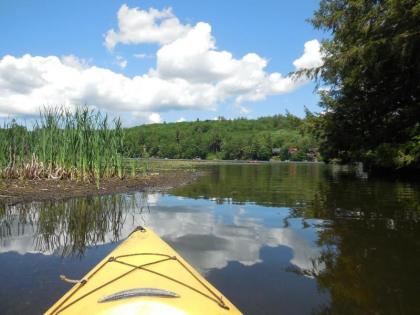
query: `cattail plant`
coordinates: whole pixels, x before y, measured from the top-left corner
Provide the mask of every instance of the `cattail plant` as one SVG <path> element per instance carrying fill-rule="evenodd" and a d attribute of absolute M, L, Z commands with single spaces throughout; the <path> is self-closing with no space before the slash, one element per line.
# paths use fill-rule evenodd
<path fill-rule="evenodd" d="M 24 126 L 19 125 L 15 120 L 5 124 L 4 128 L 0 128 L 0 161 L 1 177 L 6 178 L 14 178 L 37 179 L 41 178 L 83 180 L 95 182 L 98 186 L 101 179 L 109 177 L 124 178 L 123 157 L 123 141 L 124 135 L 121 120 L 116 118 L 110 123 L 107 115 L 84 107 L 71 112 L 61 107 L 45 108 L 30 130 Z"/>

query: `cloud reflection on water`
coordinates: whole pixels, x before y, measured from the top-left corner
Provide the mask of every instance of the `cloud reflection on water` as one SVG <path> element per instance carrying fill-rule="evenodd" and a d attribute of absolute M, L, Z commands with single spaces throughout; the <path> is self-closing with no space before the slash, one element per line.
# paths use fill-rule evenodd
<path fill-rule="evenodd" d="M 235 261 L 247 266 L 261 262 L 260 253 L 262 247 L 267 246 L 272 247 L 285 246 L 291 248 L 292 256 L 290 263 L 301 269 L 310 269 L 312 265 L 312 260 L 318 257 L 321 249 L 314 244 L 317 232 L 313 229 L 303 232 L 297 221 L 286 227 L 282 227 L 281 221 L 286 218 L 288 214 L 287 208 L 267 208 L 251 204 L 240 205 L 230 204 L 219 205 L 209 200 L 194 200 L 156 194 L 149 194 L 145 197 L 141 194 L 135 194 L 135 203 L 126 203 L 123 212 L 125 216 L 118 232 L 120 240 L 124 238 L 138 225 L 145 225 L 152 228 L 179 251 L 184 257 L 203 272 L 216 268 L 221 269 L 227 266 L 230 261 Z M 25 212 L 18 206 L 13 206 L 8 209 L 8 214 L 2 218 L 2 232 L 0 253 L 13 251 L 21 254 L 30 253 L 41 253 L 48 255 L 61 252 L 60 246 L 69 246 L 69 239 L 65 229 L 66 223 L 60 222 L 55 226 L 54 235 L 49 235 L 48 240 L 54 240 L 50 245 L 40 242 L 40 229 L 40 223 L 39 216 L 43 209 L 43 203 L 33 203 L 25 206 Z M 98 241 L 96 245 L 107 243 L 115 241 L 115 231 L 105 231 L 103 239 Z M 147 211 L 138 211 L 139 200 L 147 200 Z M 277 223 L 270 227 L 265 224 L 266 220 Z"/>

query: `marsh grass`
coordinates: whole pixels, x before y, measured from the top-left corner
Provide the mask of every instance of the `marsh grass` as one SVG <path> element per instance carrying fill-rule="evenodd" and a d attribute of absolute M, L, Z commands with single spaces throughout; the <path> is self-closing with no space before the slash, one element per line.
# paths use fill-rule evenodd
<path fill-rule="evenodd" d="M 100 179 L 114 177 L 124 178 L 126 172 L 122 155 L 124 134 L 120 119 L 109 120 L 108 116 L 96 111 L 85 108 L 79 108 L 71 112 L 62 108 L 45 108 L 31 128 L 17 123 L 14 119 L 5 124 L 4 128 L 0 129 L 0 168 L 2 177 L 10 179 L 41 179 L 41 178 L 78 180 L 95 182 L 99 185 Z M 135 169 L 137 165 L 133 165 L 131 169 Z M 133 170 L 130 175 L 135 176 Z"/>

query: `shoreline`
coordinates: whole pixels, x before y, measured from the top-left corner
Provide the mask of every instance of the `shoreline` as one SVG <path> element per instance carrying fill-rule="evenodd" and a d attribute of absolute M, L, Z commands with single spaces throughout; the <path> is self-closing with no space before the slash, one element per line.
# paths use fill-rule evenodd
<path fill-rule="evenodd" d="M 50 200 L 56 201 L 80 197 L 97 196 L 138 191 L 165 192 L 173 188 L 188 184 L 199 178 L 202 174 L 202 172 L 187 170 L 172 170 L 168 171 L 153 172 L 147 175 L 134 178 L 119 179 L 119 178 L 102 179 L 98 190 L 95 183 L 66 180 L 40 179 L 41 180 L 0 179 L 0 204 L 12 205 L 20 203 L 25 203 Z"/>
<path fill-rule="evenodd" d="M 211 159 L 179 159 L 157 158 L 127 158 L 128 161 L 132 159 L 140 161 L 146 161 L 149 163 L 155 163 L 153 162 L 160 163 L 183 162 L 200 165 L 201 164 L 275 164 L 294 163 L 298 163 L 321 164 L 326 164 L 322 161 L 303 161 L 281 160 L 233 160 Z"/>

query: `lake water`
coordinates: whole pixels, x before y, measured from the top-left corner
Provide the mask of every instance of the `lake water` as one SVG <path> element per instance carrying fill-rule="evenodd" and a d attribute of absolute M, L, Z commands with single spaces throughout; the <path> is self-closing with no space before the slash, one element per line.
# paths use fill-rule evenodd
<path fill-rule="evenodd" d="M 138 225 L 151 227 L 171 245 L 246 314 L 420 314 L 420 184 L 411 182 L 369 179 L 361 171 L 319 164 L 267 163 L 263 164 L 230 164 L 204 167 L 207 173 L 193 184 L 172 190 L 170 194 L 134 193 L 100 197 L 80 198 L 59 202 L 39 202 L 0 207 L 0 314 L 41 314 L 71 286 L 58 279 L 62 273 L 70 278 L 80 278 L 95 265 Z"/>

